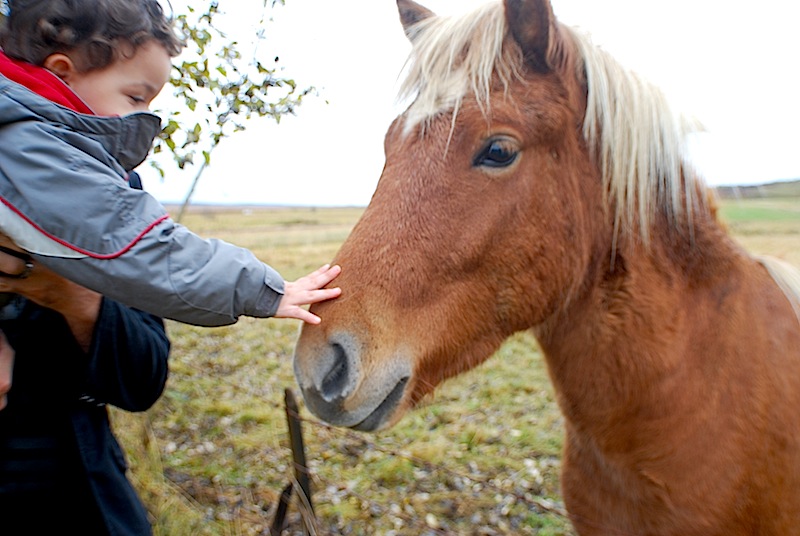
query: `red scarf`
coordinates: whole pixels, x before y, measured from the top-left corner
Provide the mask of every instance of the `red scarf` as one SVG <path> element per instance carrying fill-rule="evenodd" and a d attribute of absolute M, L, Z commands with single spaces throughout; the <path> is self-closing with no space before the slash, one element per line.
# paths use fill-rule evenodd
<path fill-rule="evenodd" d="M 0 74 L 13 81 L 27 88 L 37 94 L 55 103 L 80 113 L 94 115 L 93 111 L 58 77 L 46 69 L 32 64 L 11 59 L 0 50 Z"/>

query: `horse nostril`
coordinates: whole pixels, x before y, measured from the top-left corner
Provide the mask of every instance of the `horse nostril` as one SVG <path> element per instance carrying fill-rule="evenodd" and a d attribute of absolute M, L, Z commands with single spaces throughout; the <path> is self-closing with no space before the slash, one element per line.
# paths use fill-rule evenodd
<path fill-rule="evenodd" d="M 334 355 L 334 362 L 331 368 L 324 378 L 321 385 L 321 394 L 324 399 L 329 402 L 336 398 L 343 398 L 345 390 L 347 386 L 348 374 L 348 359 L 344 348 L 339 344 L 333 342 L 332 347 Z"/>

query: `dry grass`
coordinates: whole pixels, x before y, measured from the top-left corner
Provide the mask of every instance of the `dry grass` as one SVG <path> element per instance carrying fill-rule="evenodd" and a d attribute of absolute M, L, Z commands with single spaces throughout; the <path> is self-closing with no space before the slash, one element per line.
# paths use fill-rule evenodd
<path fill-rule="evenodd" d="M 540 353 L 530 335 L 520 334 L 511 338 L 486 364 L 441 386 L 434 397 L 390 431 L 371 436 L 322 426 L 302 410 L 307 451 L 311 462 L 318 534 L 411 535 L 444 534 L 511 534 L 572 535 L 569 523 L 559 512 L 559 455 L 562 439 L 562 422 Z M 152 514 L 156 535 L 268 535 L 279 492 L 293 478 L 282 399 L 285 388 L 295 389 L 290 358 L 299 325 L 289 321 L 244 319 L 234 326 L 206 330 L 169 322 L 173 350 L 168 390 L 156 406 L 143 416 L 114 412 L 115 426 L 132 464 L 132 476 Z M 361 213 L 361 209 L 281 209 L 242 210 L 193 210 L 186 222 L 194 230 L 251 248 L 291 280 L 330 260 Z M 723 201 L 721 214 L 748 250 L 777 255 L 800 266 L 800 216 L 798 199 Z M 300 534 L 301 523 L 294 512 L 288 534 Z"/>

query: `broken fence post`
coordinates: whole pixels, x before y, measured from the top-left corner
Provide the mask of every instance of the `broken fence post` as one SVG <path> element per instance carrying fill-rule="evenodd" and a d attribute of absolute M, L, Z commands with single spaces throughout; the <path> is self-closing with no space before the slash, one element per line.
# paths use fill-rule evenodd
<path fill-rule="evenodd" d="M 307 534 L 311 533 L 313 529 L 311 521 L 314 517 L 314 513 L 310 482 L 310 473 L 307 466 L 298 407 L 294 395 L 288 387 L 285 391 L 285 407 L 294 467 L 295 478 L 300 487 L 298 495 L 300 500 L 302 517 Z"/>

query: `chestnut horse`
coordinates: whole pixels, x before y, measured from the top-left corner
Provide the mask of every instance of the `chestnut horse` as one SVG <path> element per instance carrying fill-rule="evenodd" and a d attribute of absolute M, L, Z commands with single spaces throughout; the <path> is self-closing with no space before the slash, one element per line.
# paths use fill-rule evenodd
<path fill-rule="evenodd" d="M 726 233 L 703 183 L 688 163 L 684 143 L 690 125 L 672 110 L 660 91 L 623 67 L 583 35 L 557 21 L 547 0 L 504 0 L 459 17 L 440 17 L 409 0 L 397 0 L 403 27 L 413 45 L 404 90 L 411 105 L 390 127 L 385 140 L 386 164 L 370 204 L 337 255 L 342 298 L 313 306 L 323 324 L 304 326 L 296 347 L 295 373 L 309 410 L 331 424 L 369 431 L 392 426 L 439 383 L 486 360 L 514 331 L 532 330 L 542 348 L 565 422 L 562 493 L 573 524 L 581 535 L 800 535 L 800 274 L 779 262 L 751 256 Z"/>

